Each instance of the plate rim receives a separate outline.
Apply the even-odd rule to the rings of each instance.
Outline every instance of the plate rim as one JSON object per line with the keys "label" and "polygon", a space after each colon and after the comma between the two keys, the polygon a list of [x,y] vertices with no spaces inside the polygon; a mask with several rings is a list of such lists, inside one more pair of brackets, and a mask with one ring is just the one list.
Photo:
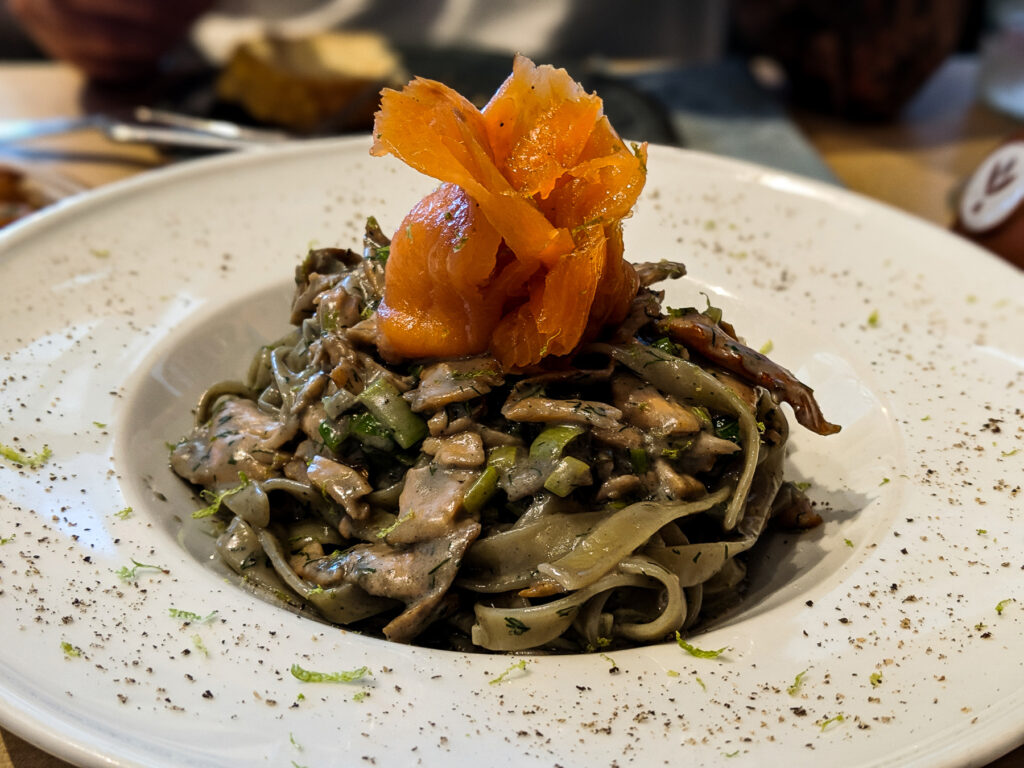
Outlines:
{"label": "plate rim", "polygon": [[[69,198],[12,224],[0,233],[0,264],[13,247],[54,223],[74,216],[87,215],[91,208],[111,202],[123,196],[184,179],[200,177],[205,173],[333,149],[351,151],[358,147],[368,147],[368,134],[349,137],[300,142],[281,148],[255,150],[192,160],[139,174]],[[1011,265],[991,253],[935,224],[887,204],[824,182],[748,162],[675,147],[652,145],[652,152],[668,151],[731,174],[750,174],[754,183],[765,174],[795,182],[818,199],[830,203],[836,199],[853,201],[872,214],[877,212],[900,217],[906,225],[942,232],[954,240],[973,257],[1004,270],[1016,280],[1024,276]],[[5,691],[0,691],[0,723],[17,736],[62,759],[84,765],[137,764],[111,759],[96,751],[91,732],[76,728],[78,740],[47,730],[44,717],[14,708]],[[1024,727],[1016,736],[989,742],[979,751],[977,742],[958,751],[957,757],[988,760],[995,759],[1024,743]],[[1011,714],[1004,711],[996,721],[1008,718]],[[994,726],[990,720],[986,724],[989,729]]]}

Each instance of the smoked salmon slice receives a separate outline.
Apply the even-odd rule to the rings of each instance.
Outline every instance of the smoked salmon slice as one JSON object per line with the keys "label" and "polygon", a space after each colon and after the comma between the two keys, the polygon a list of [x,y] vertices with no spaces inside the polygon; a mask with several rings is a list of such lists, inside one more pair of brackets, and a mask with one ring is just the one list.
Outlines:
{"label": "smoked salmon slice", "polygon": [[506,370],[531,367],[547,356],[567,355],[604,326],[622,320],[638,287],[634,269],[623,258],[621,220],[628,216],[646,180],[646,145],[628,148],[603,114],[601,99],[584,91],[564,70],[536,64],[517,55],[512,72],[482,111],[448,86],[418,77],[400,91],[385,89],[375,121],[372,155],[392,154],[419,171],[441,181],[442,185],[413,208],[395,233],[386,270],[385,294],[377,312],[384,350],[410,358],[466,356],[490,350]]}

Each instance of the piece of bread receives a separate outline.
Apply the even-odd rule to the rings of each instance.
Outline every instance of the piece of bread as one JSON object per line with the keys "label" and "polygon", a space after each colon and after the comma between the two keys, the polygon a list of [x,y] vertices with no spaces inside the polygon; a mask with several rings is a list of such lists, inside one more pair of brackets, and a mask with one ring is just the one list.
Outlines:
{"label": "piece of bread", "polygon": [[217,81],[217,94],[222,100],[240,105],[255,119],[303,133],[327,133],[368,126],[377,107],[380,88],[389,85],[396,85],[405,79],[399,58],[381,37],[368,33],[325,33],[301,39],[262,38],[245,43],[236,48]]}

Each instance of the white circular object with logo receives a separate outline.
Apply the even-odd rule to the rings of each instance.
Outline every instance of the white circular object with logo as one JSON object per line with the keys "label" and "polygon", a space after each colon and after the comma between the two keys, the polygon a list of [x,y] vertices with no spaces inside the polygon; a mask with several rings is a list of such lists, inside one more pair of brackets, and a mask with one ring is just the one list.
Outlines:
{"label": "white circular object with logo", "polygon": [[976,170],[967,183],[960,201],[960,220],[967,230],[980,233],[994,228],[1008,219],[1024,199],[1024,141],[1013,141],[1002,146],[989,155]]}

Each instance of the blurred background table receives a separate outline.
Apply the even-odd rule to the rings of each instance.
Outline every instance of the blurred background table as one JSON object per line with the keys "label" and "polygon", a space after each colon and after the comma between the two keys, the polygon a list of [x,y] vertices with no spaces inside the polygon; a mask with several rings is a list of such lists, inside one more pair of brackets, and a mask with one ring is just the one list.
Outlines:
{"label": "blurred background table", "polygon": [[[837,182],[845,187],[947,228],[952,223],[958,186],[992,149],[1024,125],[979,103],[976,97],[977,62],[967,56],[950,59],[894,121],[883,123],[853,123],[805,111],[779,111],[800,140],[805,140]],[[14,147],[0,148],[0,164],[5,155],[67,175],[87,187],[97,187],[162,166],[169,161],[153,147],[116,144],[91,131],[40,139]],[[0,120],[82,115],[85,84],[77,72],[62,64],[36,63],[0,63]],[[44,753],[0,727],[0,768],[61,768],[67,764]],[[1024,747],[992,763],[990,768],[1021,768],[1024,764]]]}

